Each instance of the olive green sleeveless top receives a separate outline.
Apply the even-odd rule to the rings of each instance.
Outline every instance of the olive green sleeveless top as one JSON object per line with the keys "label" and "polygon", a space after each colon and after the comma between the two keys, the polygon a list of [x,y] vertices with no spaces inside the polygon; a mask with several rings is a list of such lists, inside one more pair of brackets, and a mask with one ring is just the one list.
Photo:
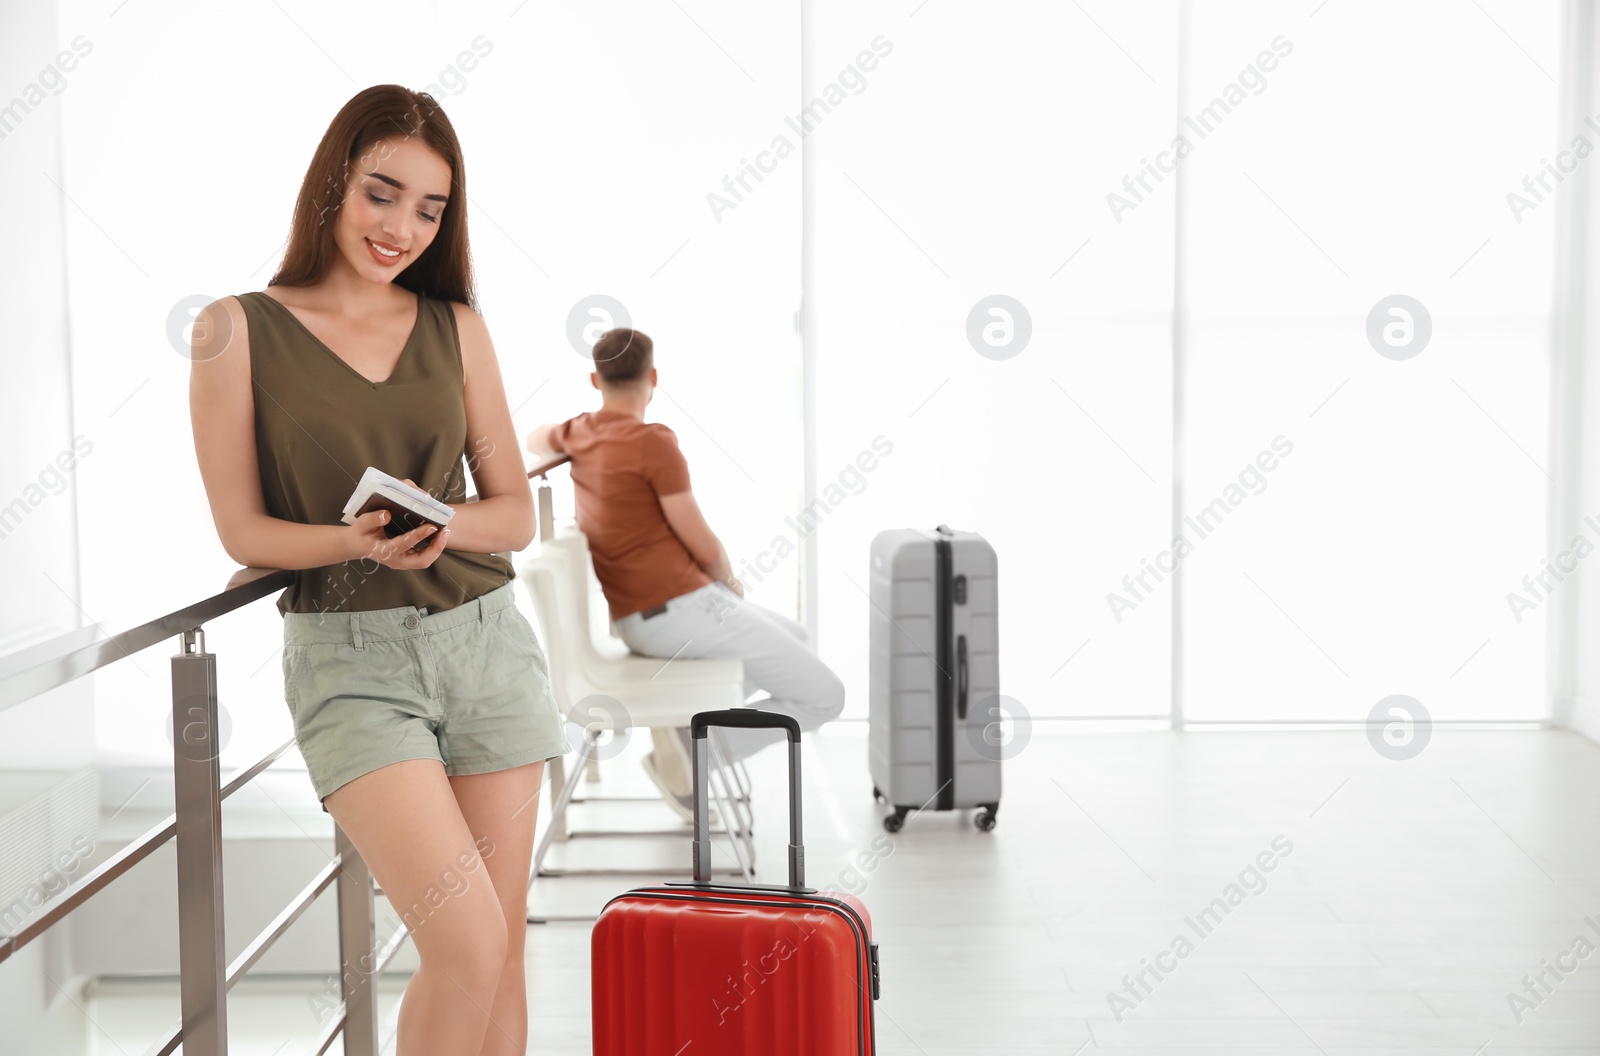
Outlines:
{"label": "olive green sleeveless top", "polygon": [[[412,482],[447,504],[459,505],[466,495],[463,460],[486,452],[467,452],[463,364],[454,314],[449,302],[419,296],[417,320],[391,377],[379,383],[364,378],[313,335],[287,307],[262,291],[237,295],[247,317],[255,408],[255,436],[261,487],[268,515],[305,524],[339,525],[346,502],[368,465]],[[505,584],[516,574],[509,561],[494,555],[446,549],[428,569],[394,570],[367,558],[295,572],[295,582],[277,600],[281,613],[369,611],[410,605],[436,612],[452,608]]]}

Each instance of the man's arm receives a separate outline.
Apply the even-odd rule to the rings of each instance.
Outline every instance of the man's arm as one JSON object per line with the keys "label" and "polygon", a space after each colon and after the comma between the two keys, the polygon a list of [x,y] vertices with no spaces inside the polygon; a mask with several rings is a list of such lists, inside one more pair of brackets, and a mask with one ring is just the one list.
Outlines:
{"label": "man's arm", "polygon": [[528,433],[526,440],[527,450],[535,456],[545,456],[558,453],[562,450],[555,441],[555,435],[560,423],[548,423],[538,426]]}
{"label": "man's arm", "polygon": [[669,526],[682,542],[696,562],[712,579],[722,582],[743,596],[743,585],[734,577],[730,561],[724,546],[708,525],[692,491],[686,490],[678,493],[657,497]]}

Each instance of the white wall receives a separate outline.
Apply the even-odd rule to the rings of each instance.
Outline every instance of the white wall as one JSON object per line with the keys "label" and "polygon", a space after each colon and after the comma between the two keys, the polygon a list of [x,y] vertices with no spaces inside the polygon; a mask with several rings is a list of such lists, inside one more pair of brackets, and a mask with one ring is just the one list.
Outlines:
{"label": "white wall", "polygon": [[[1585,518],[1600,522],[1600,404],[1600,319],[1593,308],[1600,297],[1600,193],[1600,170],[1593,159],[1560,186],[1555,308],[1551,453],[1556,484],[1551,489],[1548,557],[1556,562],[1565,551],[1574,555],[1563,561],[1579,570],[1557,585],[1549,600],[1554,613],[1549,652],[1549,681],[1555,721],[1600,742],[1600,653],[1593,646],[1600,629],[1600,576],[1593,553],[1577,562],[1578,537],[1600,548],[1600,530]],[[1591,66],[1600,41],[1600,26],[1589,3],[1571,0],[1564,7],[1563,129],[1581,129],[1584,115],[1600,114],[1600,89]],[[1600,141],[1590,128],[1591,143]]]}
{"label": "white wall", "polygon": [[[73,90],[77,64],[52,2],[7,5],[0,28],[0,199],[7,203],[5,250],[0,256],[0,319],[5,319],[0,354],[6,377],[0,388],[0,420],[6,424],[0,449],[0,577],[9,604],[0,607],[0,654],[10,653],[91,621],[80,619],[75,480],[79,453],[94,458],[95,429],[86,430],[75,452],[66,295],[64,217],[69,205],[61,195],[62,96]],[[83,1052],[90,1025],[64,992],[75,988],[67,956],[70,920],[0,966],[0,1015],[7,1052]],[[23,770],[68,773],[91,763],[94,751],[92,685],[85,679],[0,713],[0,770],[28,787]],[[0,846],[2,872],[15,873],[21,848]],[[14,806],[0,793],[0,815]]]}
{"label": "white wall", "polygon": [[[70,206],[56,187],[63,182],[60,96],[42,88],[35,96],[22,87],[62,78],[61,93],[71,92],[74,73],[61,73],[53,63],[66,46],[57,32],[55,7],[34,3],[8,10],[0,41],[0,89],[18,96],[0,94],[0,108],[0,196],[9,203],[4,253],[0,253],[0,316],[4,321],[5,383],[0,385],[0,420],[5,423],[4,443],[0,445],[0,576],[9,598],[23,600],[0,607],[0,654],[10,653],[80,626],[76,507],[78,474],[95,456],[98,431],[75,420],[71,389],[63,216]],[[0,765],[75,766],[91,758],[86,713],[54,698],[7,711],[0,721]]]}

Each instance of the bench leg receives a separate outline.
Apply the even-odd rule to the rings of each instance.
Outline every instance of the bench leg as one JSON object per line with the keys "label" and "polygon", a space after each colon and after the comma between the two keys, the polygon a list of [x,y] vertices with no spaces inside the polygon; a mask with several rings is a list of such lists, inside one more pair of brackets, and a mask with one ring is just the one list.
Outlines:
{"label": "bench leg", "polygon": [[[549,788],[547,794],[553,797],[552,802],[559,799],[566,787],[566,769],[564,756],[554,758],[548,762]],[[551,818],[549,831],[553,831],[553,839],[558,842],[565,842],[571,835],[564,811],[560,816]]]}
{"label": "bench leg", "polygon": [[[560,793],[552,809],[550,820],[536,850],[528,884],[530,892],[534,881],[539,875],[542,862],[557,829],[564,826],[565,814],[577,785],[576,781],[563,781]],[[587,730],[574,765],[574,773],[581,772],[595,750],[596,742],[594,734]]]}

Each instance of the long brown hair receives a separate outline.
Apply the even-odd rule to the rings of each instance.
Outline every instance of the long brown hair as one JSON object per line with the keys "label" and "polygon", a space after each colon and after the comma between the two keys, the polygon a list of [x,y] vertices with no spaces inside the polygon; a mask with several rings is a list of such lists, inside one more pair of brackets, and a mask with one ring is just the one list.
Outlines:
{"label": "long brown hair", "polygon": [[333,224],[346,191],[352,163],[382,139],[417,136],[449,164],[451,172],[450,200],[440,219],[440,228],[428,248],[393,280],[396,285],[426,297],[461,302],[477,309],[468,239],[465,176],[459,141],[449,120],[432,95],[392,84],[374,86],[357,93],[339,110],[318,144],[296,200],[287,252],[268,285],[311,286],[323,279],[337,252]]}

